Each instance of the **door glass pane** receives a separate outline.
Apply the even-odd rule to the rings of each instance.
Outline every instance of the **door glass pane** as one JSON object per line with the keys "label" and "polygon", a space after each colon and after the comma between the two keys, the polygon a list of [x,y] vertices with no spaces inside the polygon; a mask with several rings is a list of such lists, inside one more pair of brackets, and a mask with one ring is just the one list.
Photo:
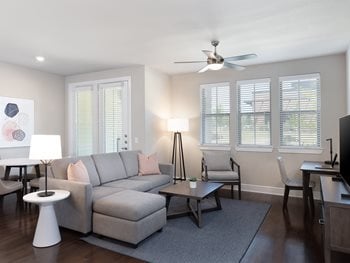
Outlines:
{"label": "door glass pane", "polygon": [[93,119],[92,108],[92,88],[84,88],[75,90],[75,101],[76,123],[76,133],[75,137],[76,137],[75,147],[76,155],[80,156],[84,155],[88,155],[93,153],[93,136],[92,123]]}
{"label": "door glass pane", "polygon": [[99,86],[102,92],[103,106],[102,114],[103,122],[103,147],[104,147],[103,151],[107,153],[110,152],[116,152],[126,148],[127,142],[127,137],[125,137],[125,133],[123,125],[124,121],[123,96],[124,82],[118,82],[114,83],[104,84]]}

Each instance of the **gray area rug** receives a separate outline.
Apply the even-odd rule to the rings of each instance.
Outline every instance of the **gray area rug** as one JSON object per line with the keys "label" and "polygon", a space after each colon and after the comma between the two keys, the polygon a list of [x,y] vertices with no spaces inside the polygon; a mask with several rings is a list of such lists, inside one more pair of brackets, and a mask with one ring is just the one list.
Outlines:
{"label": "gray area rug", "polygon": [[[244,255],[265,217],[270,207],[270,204],[243,201],[221,198],[222,210],[209,212],[203,214],[203,227],[199,229],[190,217],[184,217],[173,219],[169,219],[162,232],[157,232],[142,242],[136,249],[124,246],[112,239],[106,238],[99,238],[93,235],[81,238],[83,240],[91,244],[98,246],[145,261],[155,263],[185,263],[189,262],[193,263],[218,262],[239,262]],[[173,198],[170,204],[170,211],[178,211],[183,209],[185,205],[185,199]],[[215,205],[214,200],[210,198],[204,201],[202,206],[203,208],[210,207]]]}

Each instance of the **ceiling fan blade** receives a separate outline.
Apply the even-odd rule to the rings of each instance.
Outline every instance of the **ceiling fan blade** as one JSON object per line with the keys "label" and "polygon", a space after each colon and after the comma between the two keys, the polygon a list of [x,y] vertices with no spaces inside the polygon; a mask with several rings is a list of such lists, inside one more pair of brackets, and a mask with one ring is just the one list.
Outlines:
{"label": "ceiling fan blade", "polygon": [[246,67],[235,64],[227,62],[224,62],[224,66],[228,68],[231,68],[237,70],[244,70],[245,68]]}
{"label": "ceiling fan blade", "polygon": [[247,54],[243,55],[235,56],[224,58],[226,62],[227,61],[234,61],[243,60],[255,58],[258,56],[255,54]]}
{"label": "ceiling fan blade", "polygon": [[206,50],[202,50],[202,52],[206,54],[208,58],[216,59],[216,57],[213,51]]}
{"label": "ceiling fan blade", "polygon": [[174,62],[175,64],[186,63],[203,63],[208,61],[177,61],[179,62]]}
{"label": "ceiling fan blade", "polygon": [[198,73],[202,73],[208,70],[209,69],[209,65],[206,66],[198,71]]}

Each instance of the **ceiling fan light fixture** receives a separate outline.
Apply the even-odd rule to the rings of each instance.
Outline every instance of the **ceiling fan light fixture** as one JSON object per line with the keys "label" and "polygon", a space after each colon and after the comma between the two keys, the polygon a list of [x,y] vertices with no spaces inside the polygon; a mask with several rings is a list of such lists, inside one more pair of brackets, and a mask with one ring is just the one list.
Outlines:
{"label": "ceiling fan light fixture", "polygon": [[45,61],[45,57],[41,56],[35,56],[36,61],[39,62],[44,62]]}
{"label": "ceiling fan light fixture", "polygon": [[213,64],[209,64],[208,67],[210,70],[219,70],[223,67],[223,63],[211,63]]}

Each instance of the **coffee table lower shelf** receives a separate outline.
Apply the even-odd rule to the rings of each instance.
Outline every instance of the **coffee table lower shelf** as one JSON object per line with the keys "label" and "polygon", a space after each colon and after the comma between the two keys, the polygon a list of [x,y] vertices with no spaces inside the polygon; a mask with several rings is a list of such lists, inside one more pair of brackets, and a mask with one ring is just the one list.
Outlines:
{"label": "coffee table lower shelf", "polygon": [[[168,213],[171,198],[174,196],[185,198],[187,199],[187,203],[188,211],[167,214],[167,218],[169,219],[192,215],[196,224],[200,229],[202,226],[202,214],[208,212],[215,211],[223,209],[222,208],[219,196],[217,191],[224,185],[219,183],[197,182],[197,188],[193,189],[189,188],[189,182],[183,182],[171,186],[159,191],[160,194],[164,194],[166,198],[166,208]],[[201,201],[205,198],[212,194],[214,194],[216,206],[211,208],[202,209]],[[195,201],[195,207],[193,207],[190,201],[191,199]]]}

